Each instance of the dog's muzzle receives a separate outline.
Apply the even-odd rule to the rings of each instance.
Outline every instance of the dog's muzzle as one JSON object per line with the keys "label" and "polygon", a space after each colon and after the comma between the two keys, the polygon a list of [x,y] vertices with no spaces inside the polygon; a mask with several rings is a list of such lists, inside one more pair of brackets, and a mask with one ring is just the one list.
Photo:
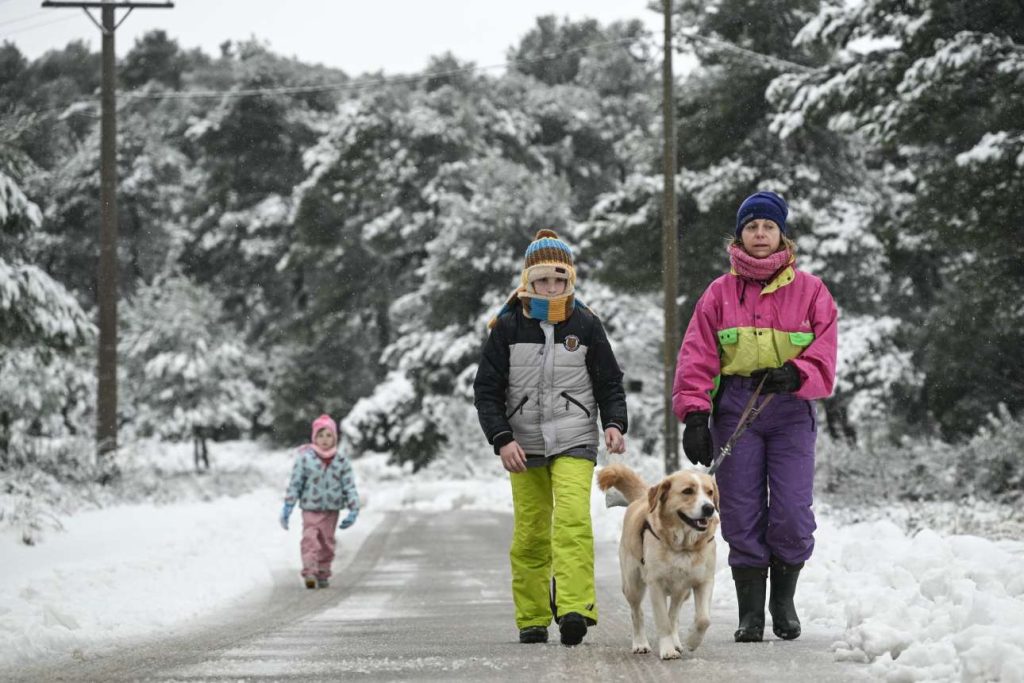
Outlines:
{"label": "dog's muzzle", "polygon": [[676,511],[679,518],[694,529],[702,532],[707,530],[711,519],[715,513],[715,509],[713,505],[705,504],[701,510],[703,516],[699,518],[692,518],[684,514],[680,511]]}

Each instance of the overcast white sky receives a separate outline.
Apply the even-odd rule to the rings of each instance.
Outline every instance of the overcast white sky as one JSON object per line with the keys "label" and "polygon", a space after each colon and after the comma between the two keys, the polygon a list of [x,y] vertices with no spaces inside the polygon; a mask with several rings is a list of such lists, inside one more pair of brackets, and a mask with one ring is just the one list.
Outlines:
{"label": "overcast white sky", "polygon": [[[136,9],[116,32],[116,50],[121,57],[147,30],[163,29],[184,48],[198,47],[215,56],[224,40],[244,40],[253,36],[269,43],[273,51],[309,62],[338,67],[352,75],[380,69],[389,74],[421,71],[427,66],[429,57],[448,51],[481,67],[503,64],[506,50],[534,26],[536,16],[549,14],[576,19],[591,17],[605,24],[618,19],[639,18],[653,31],[661,31],[661,14],[647,9],[649,0],[516,0],[499,2],[480,0],[394,0],[388,3],[370,0],[176,0],[174,9]],[[42,8],[42,0],[0,0],[0,41],[11,41],[30,59],[77,39],[85,39],[97,52],[100,47],[99,31],[80,9]]]}

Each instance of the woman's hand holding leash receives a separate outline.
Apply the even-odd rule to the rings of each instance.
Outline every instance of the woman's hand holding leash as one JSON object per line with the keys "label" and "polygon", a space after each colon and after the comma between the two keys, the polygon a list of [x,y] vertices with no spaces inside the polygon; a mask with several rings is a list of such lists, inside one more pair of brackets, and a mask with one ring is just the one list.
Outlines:
{"label": "woman's hand holding leash", "polygon": [[756,370],[750,374],[750,378],[761,383],[761,393],[765,394],[780,393],[791,393],[800,389],[802,382],[799,370],[792,363],[788,362],[777,368],[768,368]]}
{"label": "woman's hand holding leash", "polygon": [[709,413],[703,412],[696,412],[687,415],[684,423],[685,427],[683,434],[683,445],[684,453],[691,463],[705,466],[710,466],[713,460],[713,450],[712,439],[709,427]]}

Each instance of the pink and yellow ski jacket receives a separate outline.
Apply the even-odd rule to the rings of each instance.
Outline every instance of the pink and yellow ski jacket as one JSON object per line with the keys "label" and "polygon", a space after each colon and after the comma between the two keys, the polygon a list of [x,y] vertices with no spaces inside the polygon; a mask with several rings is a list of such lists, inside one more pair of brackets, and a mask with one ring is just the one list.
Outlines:
{"label": "pink and yellow ski jacket", "polygon": [[820,279],[789,266],[765,286],[739,276],[734,271],[720,277],[710,284],[698,302],[689,323],[678,355],[673,390],[673,409],[680,422],[691,412],[711,412],[711,401],[723,375],[749,376],[755,369],[779,367],[788,360],[799,369],[802,380],[801,388],[794,395],[798,398],[810,400],[828,397],[832,393],[835,375],[837,347],[837,310],[831,294]]}

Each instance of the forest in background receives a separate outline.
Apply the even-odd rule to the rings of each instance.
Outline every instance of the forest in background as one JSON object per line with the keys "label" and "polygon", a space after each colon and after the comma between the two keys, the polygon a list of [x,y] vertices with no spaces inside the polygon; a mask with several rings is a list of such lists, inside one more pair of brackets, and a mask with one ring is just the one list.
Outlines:
{"label": "forest in background", "polygon": [[[159,30],[138,41],[119,64],[120,380],[122,440],[265,436],[282,445],[304,440],[311,417],[325,410],[338,417],[354,452],[383,451],[418,470],[437,457],[487,452],[472,409],[471,384],[487,321],[519,277],[523,251],[538,228],[552,227],[576,248],[581,296],[603,320],[631,383],[631,447],[648,454],[661,453],[661,68],[658,41],[634,21],[609,25],[544,17],[510,51],[507,73],[490,75],[448,54],[436,56],[422,73],[400,78],[351,74],[280,57],[258,42],[224,43],[218,56],[184,49]],[[677,2],[677,44],[699,64],[676,83],[681,316],[684,326],[698,293],[728,265],[724,249],[740,199],[760,187],[779,191],[789,200],[800,265],[824,279],[841,307],[840,368],[836,394],[822,404],[828,434],[857,470],[875,471],[855,458],[894,459],[908,495],[928,496],[966,478],[980,493],[1020,497],[1024,366],[1018,332],[1024,322],[1024,243],[1020,209],[1024,187],[1024,6],[1010,0],[835,3],[812,0]],[[95,477],[95,280],[99,217],[99,56],[78,42],[30,61],[5,42],[0,59],[0,470],[36,468],[61,476]]]}

